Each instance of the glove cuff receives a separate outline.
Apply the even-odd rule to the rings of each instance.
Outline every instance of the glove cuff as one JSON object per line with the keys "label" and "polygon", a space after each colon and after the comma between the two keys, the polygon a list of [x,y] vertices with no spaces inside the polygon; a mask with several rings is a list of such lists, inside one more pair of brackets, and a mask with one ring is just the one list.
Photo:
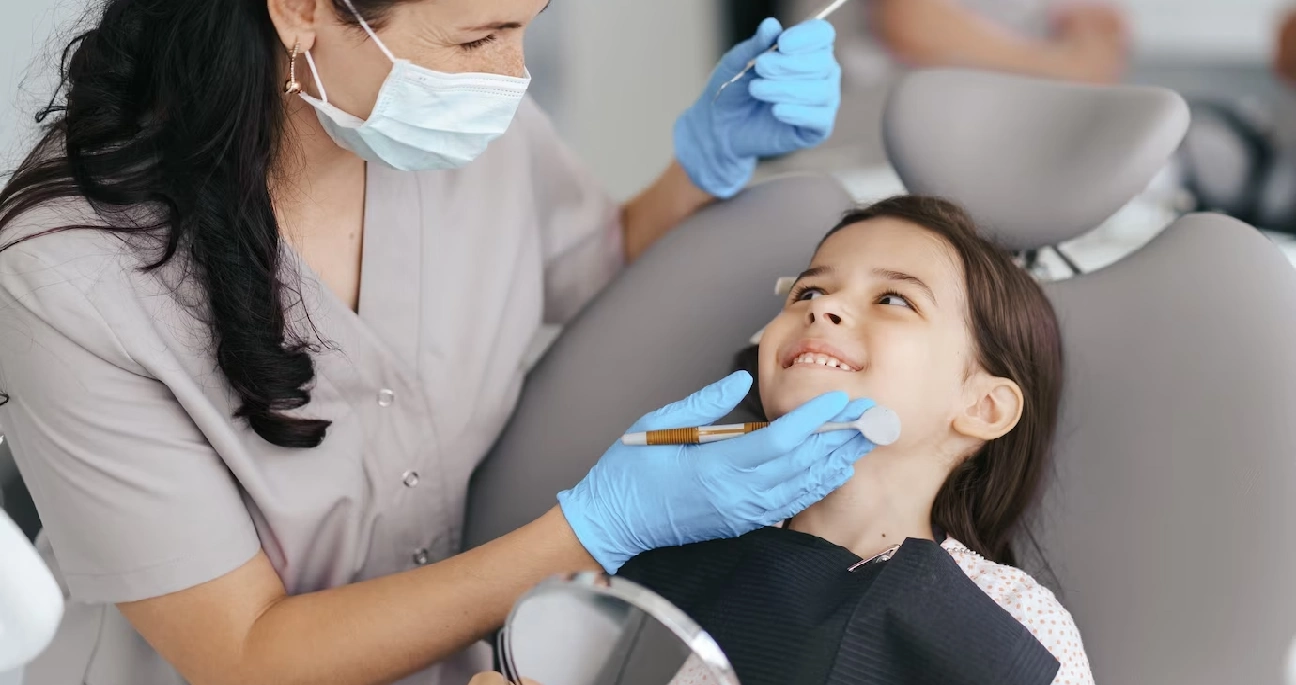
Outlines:
{"label": "glove cuff", "polygon": [[609,575],[614,575],[625,562],[632,557],[621,552],[616,552],[608,548],[607,543],[608,534],[600,526],[587,515],[589,505],[581,499],[577,491],[582,486],[578,484],[575,488],[560,492],[557,497],[560,509],[582,546]]}
{"label": "glove cuff", "polygon": [[677,160],[695,186],[715,197],[722,199],[729,199],[745,188],[755,172],[758,161],[754,158],[737,158],[720,149],[721,137],[709,131],[700,129],[698,120],[706,121],[705,113],[689,109],[677,120],[673,129],[673,141]]}

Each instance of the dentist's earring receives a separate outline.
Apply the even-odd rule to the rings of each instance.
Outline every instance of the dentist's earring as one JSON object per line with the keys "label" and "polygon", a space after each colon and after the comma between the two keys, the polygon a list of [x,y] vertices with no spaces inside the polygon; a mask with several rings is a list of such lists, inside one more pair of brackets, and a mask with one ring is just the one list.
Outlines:
{"label": "dentist's earring", "polygon": [[302,91],[302,86],[296,77],[296,68],[297,58],[300,52],[300,42],[296,42],[294,45],[290,54],[289,77],[284,86],[284,95],[296,95]]}

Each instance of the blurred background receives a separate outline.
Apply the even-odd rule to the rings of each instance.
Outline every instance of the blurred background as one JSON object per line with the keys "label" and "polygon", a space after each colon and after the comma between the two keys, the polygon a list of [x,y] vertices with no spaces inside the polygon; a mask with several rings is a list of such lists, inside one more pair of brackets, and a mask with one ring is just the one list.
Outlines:
{"label": "blurred background", "polygon": [[[763,17],[774,15],[791,24],[817,11],[821,0],[556,0],[529,33],[528,62],[534,77],[534,95],[552,116],[567,141],[618,198],[628,198],[652,179],[670,159],[670,128],[675,117],[696,98],[718,56],[733,43],[750,35]],[[1102,231],[1070,249],[1088,266],[1100,265],[1149,238],[1176,213],[1196,208],[1223,209],[1257,225],[1274,224],[1276,240],[1285,241],[1284,226],[1296,208],[1281,206],[1279,219],[1267,221],[1248,206],[1228,206],[1231,201],[1256,203],[1244,186],[1260,185],[1255,136],[1292,143],[1296,129],[1296,94],[1273,72],[1279,28],[1296,3],[1288,0],[1109,0],[1122,13],[1129,55],[1119,78],[1130,83],[1163,85],[1179,90],[1195,103],[1221,104],[1260,133],[1229,128],[1203,135],[1213,177],[1192,179],[1218,196],[1200,204],[1184,193],[1184,169],[1169,169],[1148,193]],[[832,18],[840,33],[838,54],[845,68],[845,100],[836,135],[815,152],[767,163],[761,175],[807,170],[834,172],[864,201],[900,190],[881,149],[878,122],[887,87],[898,70],[869,12],[884,0],[855,0]],[[86,9],[86,0],[8,0],[0,24],[0,178],[17,163],[33,138],[33,115],[49,97],[57,54]],[[1046,37],[1050,30],[1049,11],[1067,3],[1044,0],[936,0],[968,7],[999,29],[1028,37]],[[1296,154],[1289,175],[1296,179]]]}
{"label": "blurred background", "polygon": [[[528,61],[534,77],[534,94],[552,115],[568,141],[616,195],[626,197],[645,185],[670,158],[669,130],[675,116],[696,97],[717,57],[732,43],[751,34],[764,15],[779,14],[787,24],[814,12],[823,0],[556,0],[530,31]],[[1279,21],[1291,4],[1285,0],[1114,0],[1126,12],[1133,52],[1126,80],[1167,85],[1199,95],[1233,99],[1272,100],[1288,96],[1269,71]],[[5,0],[0,23],[0,169],[12,168],[31,139],[33,114],[48,97],[57,54],[87,6],[85,0]],[[880,160],[880,150],[839,150],[871,138],[874,122],[857,118],[879,94],[865,82],[874,76],[860,57],[865,7],[873,0],[855,0],[833,18],[842,34],[840,56],[847,69],[848,102],[843,112],[835,155],[819,155],[836,167],[868,166]],[[1017,25],[1039,21],[1033,6],[1042,0],[966,0],[994,19]]]}
{"label": "blurred background", "polygon": [[[1069,260],[1086,269],[1101,267],[1146,242],[1178,214],[1202,208],[1226,211],[1263,228],[1296,262],[1296,88],[1280,75],[1284,66],[1296,75],[1296,52],[1285,54],[1278,36],[1296,0],[1112,0],[1122,17],[1128,51],[1117,79],[1128,83],[1167,86],[1182,92],[1194,106],[1195,126],[1183,153],[1138,200],[1092,234],[1064,247]],[[812,14],[823,0],[556,0],[529,33],[528,62],[534,77],[533,94],[550,113],[567,141],[616,197],[628,198],[653,178],[671,158],[670,130],[675,117],[697,97],[718,57],[733,43],[750,35],[764,16],[777,15],[788,25]],[[869,8],[885,0],[855,0],[833,18],[840,32],[838,55],[845,69],[845,100],[836,135],[819,150],[765,163],[762,176],[813,169],[834,174],[863,202],[903,190],[886,163],[877,126],[887,87],[901,67],[878,34],[883,29]],[[50,98],[59,51],[76,30],[87,0],[0,0],[0,181],[16,165],[35,138],[34,115]],[[1044,0],[935,0],[965,5],[998,31],[1043,40],[1056,30]],[[1055,254],[1040,263],[1041,274],[1070,267]],[[0,674],[0,685],[17,683],[16,674]]]}

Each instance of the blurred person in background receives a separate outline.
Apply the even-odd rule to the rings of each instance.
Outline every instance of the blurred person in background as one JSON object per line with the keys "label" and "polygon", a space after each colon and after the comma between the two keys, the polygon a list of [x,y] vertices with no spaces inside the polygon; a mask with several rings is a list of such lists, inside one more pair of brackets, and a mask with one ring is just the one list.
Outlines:
{"label": "blurred person in background", "polygon": [[[874,166],[886,163],[880,137],[883,102],[893,79],[906,68],[959,66],[1016,73],[1078,82],[1103,84],[1119,82],[1126,71],[1130,45],[1128,19],[1119,6],[1098,1],[1022,0],[857,0],[831,17],[838,30],[838,56],[842,65],[844,98],[839,126],[832,140],[815,154],[798,154],[784,164],[797,167]],[[783,0],[775,9],[786,23],[815,14],[825,4],[824,0]],[[747,0],[734,0],[734,32],[750,23],[739,8]]]}
{"label": "blurred person in background", "polygon": [[1277,16],[1269,67],[1273,81],[1261,80],[1254,92],[1240,91],[1230,95],[1208,94],[1190,98],[1192,121],[1177,159],[1180,180],[1193,199],[1191,210],[1221,212],[1267,231],[1296,235],[1296,89],[1296,4],[1282,10]]}
{"label": "blurred person in background", "polygon": [[[844,31],[843,54],[860,52],[858,43],[871,41],[894,61],[910,67],[936,67],[955,66],[1005,71],[1080,82],[1111,83],[1119,81],[1125,69],[1129,46],[1126,17],[1117,6],[1095,2],[1061,3],[1050,0],[866,0],[842,21],[853,21],[864,30]],[[803,4],[814,4],[809,0],[796,0]]]}
{"label": "blurred person in background", "polygon": [[1273,67],[1276,75],[1282,80],[1290,85],[1296,85],[1296,7],[1291,7],[1284,12],[1279,21],[1273,58]]}

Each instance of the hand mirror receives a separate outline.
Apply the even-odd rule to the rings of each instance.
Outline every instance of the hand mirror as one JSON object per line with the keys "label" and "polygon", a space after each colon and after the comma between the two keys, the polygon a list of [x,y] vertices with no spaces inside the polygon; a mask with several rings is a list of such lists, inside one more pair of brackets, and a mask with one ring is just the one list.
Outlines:
{"label": "hand mirror", "polygon": [[625,579],[594,573],[559,576],[541,583],[518,601],[496,641],[500,670],[510,682],[529,685],[673,685],[701,682],[717,685],[740,685],[730,664],[714,640],[679,609],[651,591]]}

